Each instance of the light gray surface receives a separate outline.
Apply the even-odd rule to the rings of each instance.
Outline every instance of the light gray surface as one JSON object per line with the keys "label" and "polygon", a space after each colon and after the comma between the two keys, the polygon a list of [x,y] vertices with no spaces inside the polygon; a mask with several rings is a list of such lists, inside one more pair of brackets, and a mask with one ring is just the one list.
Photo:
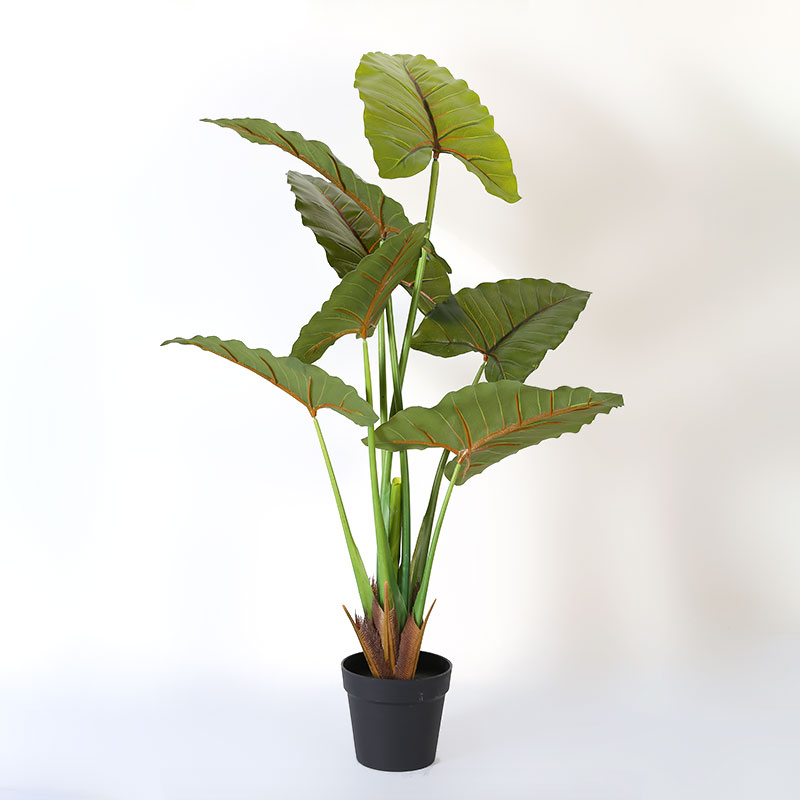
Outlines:
{"label": "light gray surface", "polygon": [[575,680],[506,693],[460,683],[457,670],[446,703],[437,762],[416,774],[384,774],[368,770],[355,763],[345,697],[337,680],[307,691],[292,683],[268,692],[264,685],[237,685],[220,679],[125,693],[100,687],[64,688],[48,697],[3,693],[0,727],[0,800],[248,800],[258,798],[341,798],[357,796],[435,798],[525,798],[599,800],[669,800],[691,798],[795,800],[800,794],[800,685],[800,648],[785,643],[742,657],[738,665],[686,672],[591,683]]}

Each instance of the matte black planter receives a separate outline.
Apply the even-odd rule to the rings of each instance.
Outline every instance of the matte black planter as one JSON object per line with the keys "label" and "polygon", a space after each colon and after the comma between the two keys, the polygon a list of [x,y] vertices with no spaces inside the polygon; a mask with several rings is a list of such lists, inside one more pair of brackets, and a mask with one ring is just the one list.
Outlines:
{"label": "matte black planter", "polygon": [[445,693],[449,690],[452,663],[440,655],[421,651],[415,678],[411,680],[378,679],[371,676],[363,651],[342,660],[343,685],[348,694],[356,756],[360,763],[370,768],[387,771],[407,771],[420,769],[430,765],[435,758]]}

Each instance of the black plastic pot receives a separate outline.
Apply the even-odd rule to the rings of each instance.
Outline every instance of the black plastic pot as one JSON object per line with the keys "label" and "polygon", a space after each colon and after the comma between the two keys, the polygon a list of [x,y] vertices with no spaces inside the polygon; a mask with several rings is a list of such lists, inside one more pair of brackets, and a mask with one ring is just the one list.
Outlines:
{"label": "black plastic pot", "polygon": [[411,680],[378,679],[371,676],[364,654],[360,652],[349,656],[342,661],[343,685],[348,694],[356,756],[360,763],[373,769],[388,771],[411,771],[429,766],[435,758],[445,693],[449,690],[452,663],[440,655],[421,651],[415,678]]}

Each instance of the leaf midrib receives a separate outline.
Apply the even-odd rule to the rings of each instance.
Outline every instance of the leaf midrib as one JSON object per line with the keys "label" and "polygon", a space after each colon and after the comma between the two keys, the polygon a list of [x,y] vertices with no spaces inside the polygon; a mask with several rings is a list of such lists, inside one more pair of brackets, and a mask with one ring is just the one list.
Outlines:
{"label": "leaf midrib", "polygon": [[[502,361],[496,353],[496,351],[503,343],[507,339],[532,320],[538,315],[568,300],[576,297],[577,293],[559,299],[545,306],[538,309],[534,312],[526,317],[517,325],[499,339],[493,346],[490,351],[486,352],[485,354],[494,358],[502,370]],[[506,306],[506,310],[510,318],[510,314]],[[545,348],[545,352],[551,348]]]}
{"label": "leaf midrib", "polygon": [[[322,408],[338,408],[348,412],[364,416],[361,412],[348,408],[341,404],[327,403],[316,405],[311,398],[313,376],[308,376],[308,402],[302,398],[278,380],[273,367],[259,354],[254,350],[260,359],[270,371],[272,378],[267,376],[241,361],[224,345],[220,344],[220,349],[225,351],[232,362],[248,370],[287,393],[307,408],[311,416],[315,417],[317,412]],[[213,350],[200,344],[192,342],[198,348],[215,355],[220,355]]]}
{"label": "leaf midrib", "polygon": [[[493,440],[512,432],[527,430],[540,424],[561,424],[561,421],[546,422],[554,417],[573,412],[593,409],[604,405],[603,402],[592,402],[591,398],[583,404],[555,410],[552,408],[554,392],[550,391],[551,410],[529,418],[520,419],[515,423],[504,427],[475,441],[471,441],[471,435],[465,421],[458,408],[454,405],[456,412],[461,419],[467,439],[472,445],[467,448],[458,449],[437,440],[425,442],[404,438],[391,442],[395,444],[416,444],[440,447],[453,453],[459,463],[483,450],[489,449]],[[411,423],[419,430],[430,440],[430,435],[415,424]],[[516,399],[519,413],[519,395]],[[443,419],[447,422],[446,418],[440,413]]]}
{"label": "leaf midrib", "polygon": [[[320,190],[320,193],[325,200],[339,216],[343,223],[353,236],[361,247],[361,248],[366,256],[370,253],[361,237],[355,229],[353,225],[348,221],[344,214],[328,196],[324,192]],[[344,192],[341,188],[337,186],[340,190]]]}
{"label": "leaf midrib", "polygon": [[[539,308],[515,324],[511,318],[510,313],[504,302],[504,306],[512,324],[512,329],[499,338],[492,346],[483,348],[477,345],[469,331],[465,331],[472,342],[464,341],[460,342],[447,336],[445,331],[438,321],[434,320],[446,337],[446,341],[434,342],[430,343],[447,344],[462,344],[473,347],[475,351],[495,359],[502,368],[502,362],[495,352],[503,343],[507,339],[518,331],[522,326],[527,324],[537,316],[547,310],[576,297],[578,293],[559,299]],[[462,310],[467,317],[475,326],[479,332],[483,341],[487,343],[487,338],[480,324],[472,314],[467,313],[466,309],[459,303]]]}
{"label": "leaf midrib", "polygon": [[[540,424],[560,424],[560,422],[548,423],[547,420],[570,412],[589,410],[605,404],[601,402],[592,403],[590,398],[587,402],[576,406],[571,406],[561,409],[553,410],[525,419],[519,419],[517,423],[507,426],[476,441],[470,451],[464,451],[464,455],[460,457],[459,461],[468,455],[471,456],[482,450],[489,449],[493,440],[508,433],[527,430]],[[553,403],[553,391],[549,400]],[[519,399],[517,395],[517,402],[519,405]]]}
{"label": "leaf midrib", "polygon": [[419,85],[408,67],[408,63],[404,58],[403,65],[408,76],[411,81],[428,118],[431,133],[433,154],[433,158],[437,159],[442,150],[438,135],[438,129],[434,120],[431,108]]}
{"label": "leaf midrib", "polygon": [[[369,322],[371,316],[374,312],[375,305],[378,297],[381,296],[389,282],[389,277],[394,275],[398,264],[406,252],[409,246],[409,240],[406,240],[395,258],[391,261],[388,269],[384,271],[383,278],[377,284],[377,289],[373,294],[362,322],[362,338],[367,338],[367,329],[370,327]],[[377,318],[374,323],[377,324]]]}

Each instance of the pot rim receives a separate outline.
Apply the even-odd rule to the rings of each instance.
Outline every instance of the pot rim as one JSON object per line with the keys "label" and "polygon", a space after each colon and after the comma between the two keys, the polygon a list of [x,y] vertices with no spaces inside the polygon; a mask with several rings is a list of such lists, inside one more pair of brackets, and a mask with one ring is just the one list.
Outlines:
{"label": "pot rim", "polygon": [[432,701],[443,697],[449,689],[452,670],[452,662],[443,656],[427,651],[420,651],[420,661],[433,662],[429,668],[442,668],[434,674],[410,679],[391,679],[375,678],[370,673],[355,672],[346,663],[357,658],[366,667],[366,660],[362,651],[347,656],[341,663],[343,685],[349,695],[359,697],[372,702],[396,704],[413,704]]}
{"label": "pot rim", "polygon": [[[432,675],[427,675],[410,679],[398,680],[397,682],[407,683],[441,679],[441,677],[447,673],[452,671],[452,662],[445,657],[439,654],[427,651],[420,651],[420,660],[423,656],[430,657],[443,661],[446,666],[440,671]],[[341,669],[351,675],[361,678],[366,678],[377,681],[396,680],[391,678],[376,678],[372,675],[354,671],[348,667],[346,663],[351,659],[360,657],[364,658],[364,662],[366,665],[366,659],[362,650],[347,656],[341,662]]]}

